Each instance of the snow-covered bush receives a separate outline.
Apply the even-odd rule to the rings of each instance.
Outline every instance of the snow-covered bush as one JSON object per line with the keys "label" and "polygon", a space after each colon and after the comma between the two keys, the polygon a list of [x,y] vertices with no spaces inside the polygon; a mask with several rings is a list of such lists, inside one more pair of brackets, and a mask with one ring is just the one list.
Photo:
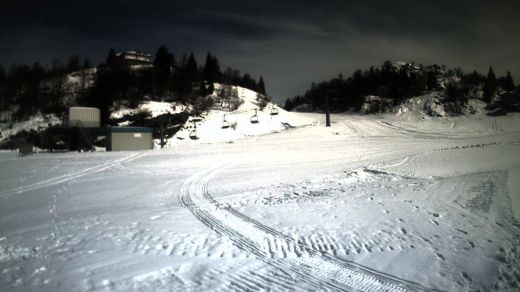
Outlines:
{"label": "snow-covered bush", "polygon": [[370,95],[364,97],[362,107],[361,105],[361,110],[363,114],[378,113],[385,112],[391,108],[393,104],[391,99],[386,98],[378,96]]}

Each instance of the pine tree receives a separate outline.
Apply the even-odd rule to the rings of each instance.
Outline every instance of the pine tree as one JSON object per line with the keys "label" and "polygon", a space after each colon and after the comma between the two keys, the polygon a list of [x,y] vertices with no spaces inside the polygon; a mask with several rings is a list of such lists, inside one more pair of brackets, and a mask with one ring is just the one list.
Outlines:
{"label": "pine tree", "polygon": [[188,59],[186,66],[186,71],[187,79],[192,83],[196,81],[198,81],[198,66],[195,58],[193,54],[194,53],[191,53]]}
{"label": "pine tree", "polygon": [[160,46],[157,51],[155,55],[155,58],[153,63],[154,69],[161,71],[161,73],[167,74],[168,75],[172,73],[173,68],[175,64],[175,59],[173,54],[171,54],[165,46]]}
{"label": "pine tree", "polygon": [[483,94],[484,100],[487,104],[488,103],[492,100],[493,97],[496,92],[497,84],[497,80],[493,70],[491,66],[490,65],[489,70],[487,76],[485,85],[483,89]]}
{"label": "pine tree", "polygon": [[117,56],[114,49],[112,48],[111,48],[106,58],[104,65],[109,68],[113,68],[118,67],[119,63]]}
{"label": "pine tree", "polygon": [[504,83],[504,87],[503,89],[507,91],[514,91],[515,89],[516,88],[511,74],[510,71],[507,71],[507,75],[506,75]]}
{"label": "pine tree", "polygon": [[60,60],[55,58],[55,59],[52,60],[51,70],[49,73],[50,76],[59,76],[64,74],[65,72],[65,68],[61,62]]}
{"label": "pine tree", "polygon": [[189,96],[193,91],[195,83],[200,80],[199,77],[199,72],[196,60],[192,52],[189,57],[183,56],[180,67],[173,73],[172,87],[178,94],[182,101],[186,101]]}
{"label": "pine tree", "polygon": [[266,95],[266,91],[264,81],[262,76],[260,76],[260,79],[258,83],[258,92],[264,95],[264,96]]}
{"label": "pine tree", "polygon": [[257,89],[258,91],[256,81],[247,73],[246,72],[239,82],[238,85],[245,88],[256,91]]}
{"label": "pine tree", "polygon": [[78,54],[76,54],[72,56],[68,60],[66,68],[67,73],[69,73],[77,71],[81,69],[80,58]]}
{"label": "pine tree", "polygon": [[5,83],[7,79],[7,75],[5,70],[3,66],[0,63],[0,87],[5,84]]}
{"label": "pine tree", "polygon": [[289,98],[288,99],[287,98],[285,102],[284,109],[287,111],[291,111],[294,107],[292,100]]}
{"label": "pine tree", "polygon": [[132,75],[129,68],[122,63],[117,56],[114,49],[110,49],[104,63],[100,64],[97,71],[95,84],[90,93],[89,103],[94,106],[100,108],[102,122],[107,122],[110,115],[110,109],[115,100],[125,99],[129,99],[129,92],[131,92],[131,85],[133,81]]}
{"label": "pine tree", "polygon": [[85,58],[82,68],[83,69],[90,69],[92,66],[90,60],[87,58]]}
{"label": "pine tree", "polygon": [[5,85],[7,81],[7,75],[5,70],[3,66],[0,63],[0,110],[5,110],[8,104],[8,97],[5,91]]}
{"label": "pine tree", "polygon": [[159,95],[164,95],[170,87],[171,77],[175,63],[175,59],[173,54],[171,54],[165,46],[160,46],[157,51],[155,57],[153,64],[154,74],[153,84],[155,85],[155,93]]}
{"label": "pine tree", "polygon": [[208,52],[204,68],[204,80],[211,84],[215,82],[218,82],[220,78],[220,70],[217,58],[214,56],[212,56],[210,52]]}

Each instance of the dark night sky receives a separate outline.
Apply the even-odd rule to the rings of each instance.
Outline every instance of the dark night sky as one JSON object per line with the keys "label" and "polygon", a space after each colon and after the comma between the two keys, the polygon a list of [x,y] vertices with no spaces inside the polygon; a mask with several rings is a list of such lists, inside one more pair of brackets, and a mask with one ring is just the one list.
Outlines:
{"label": "dark night sky", "polygon": [[328,79],[342,73],[349,76],[355,69],[381,65],[385,60],[406,61],[428,64],[436,63],[462,67],[465,71],[476,70],[486,73],[489,65],[493,66],[497,75],[504,75],[509,68],[516,82],[520,81],[520,1],[352,1],[348,0],[298,1],[253,0],[245,1],[221,1],[199,0],[171,1],[97,1],[44,1],[2,0],[0,16],[0,64],[7,66],[14,62],[29,63],[38,60],[46,63],[56,57],[64,60],[74,53],[90,58],[95,64],[102,60],[111,46],[118,50],[139,50],[154,53],[158,45],[165,44],[180,59],[182,53],[193,51],[201,64],[208,50],[217,55],[222,67],[229,66],[238,68],[255,76],[263,75],[269,91],[278,101],[305,91],[311,82]]}

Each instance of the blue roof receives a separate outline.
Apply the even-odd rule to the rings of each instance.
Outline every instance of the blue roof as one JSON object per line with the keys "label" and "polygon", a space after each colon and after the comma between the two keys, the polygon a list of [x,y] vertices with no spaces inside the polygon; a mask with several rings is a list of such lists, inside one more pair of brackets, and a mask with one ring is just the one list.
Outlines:
{"label": "blue roof", "polygon": [[123,133],[134,132],[153,132],[153,129],[148,127],[110,127],[109,130],[111,132]]}

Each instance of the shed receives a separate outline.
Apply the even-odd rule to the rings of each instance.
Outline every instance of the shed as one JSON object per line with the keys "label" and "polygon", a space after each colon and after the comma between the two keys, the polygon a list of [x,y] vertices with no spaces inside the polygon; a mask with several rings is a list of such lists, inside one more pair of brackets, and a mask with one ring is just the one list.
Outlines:
{"label": "shed", "polygon": [[106,144],[107,146],[106,151],[126,151],[145,150],[149,150],[153,149],[153,129],[145,127],[107,127],[107,139]]}
{"label": "shed", "polygon": [[100,128],[100,110],[96,108],[86,107],[70,107],[68,115],[68,123],[69,127],[93,128]]}

